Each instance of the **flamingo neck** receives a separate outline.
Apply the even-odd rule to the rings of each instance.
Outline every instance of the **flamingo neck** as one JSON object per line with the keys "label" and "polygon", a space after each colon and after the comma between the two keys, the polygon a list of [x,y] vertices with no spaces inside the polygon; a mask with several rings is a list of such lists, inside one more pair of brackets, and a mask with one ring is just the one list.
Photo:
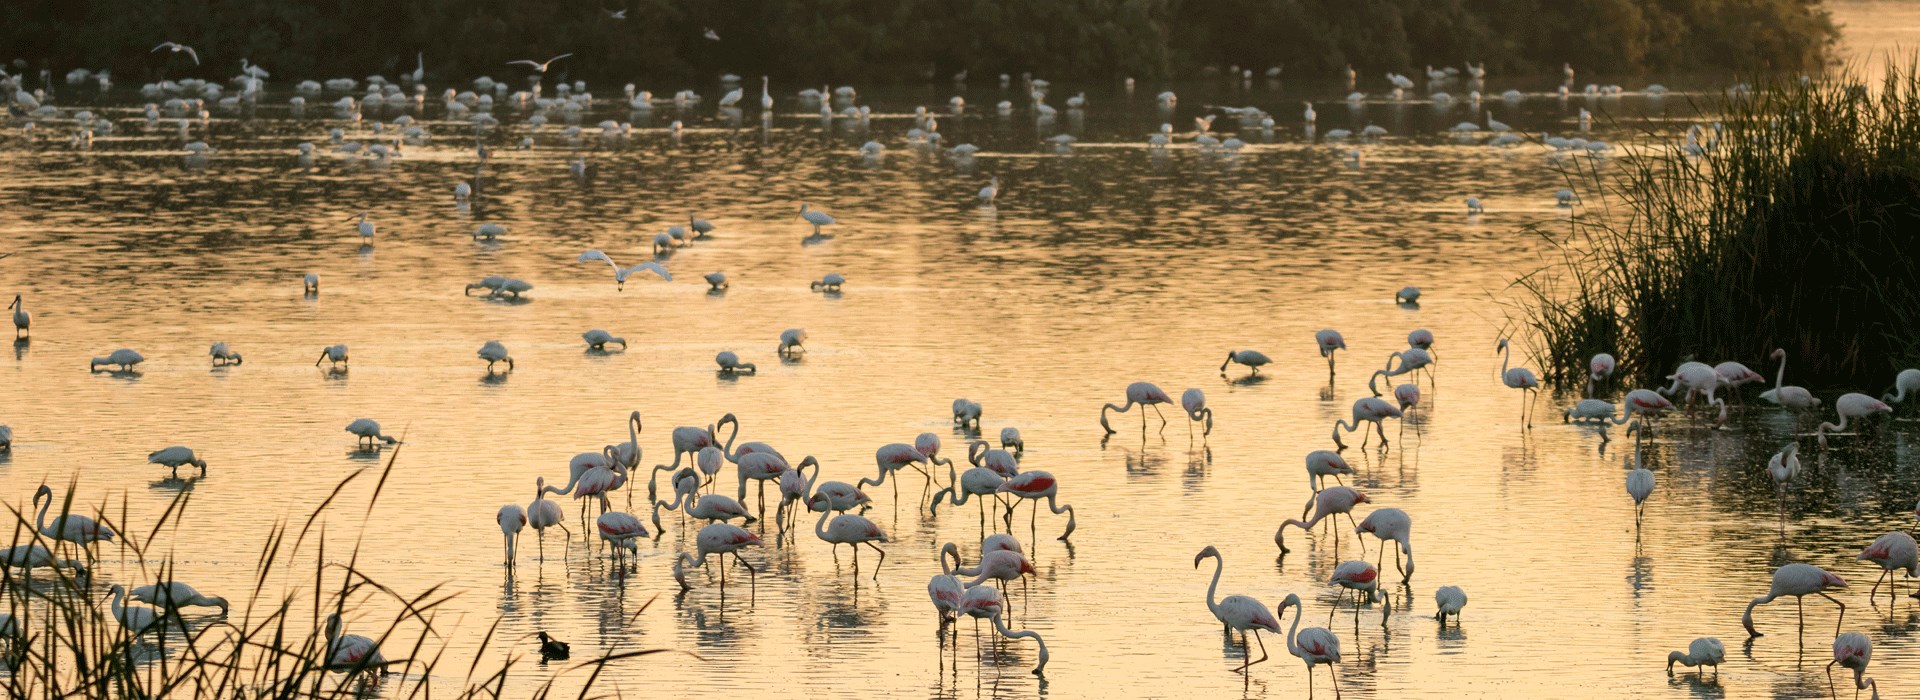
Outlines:
{"label": "flamingo neck", "polygon": [[1208,589],[1207,602],[1209,609],[1219,616],[1219,607],[1215,599],[1217,586],[1221,578],[1224,566],[1222,557],[1217,553],[1213,555],[1216,563],[1216,569],[1213,575]]}
{"label": "flamingo neck", "polygon": [[823,509],[820,517],[816,523],[816,536],[820,539],[824,541],[828,540],[825,529],[828,516],[834,512],[830,498],[827,507]]}
{"label": "flamingo neck", "polygon": [[[1286,643],[1289,653],[1297,657],[1305,659],[1305,655],[1297,644],[1295,639],[1301,619],[1304,615],[1304,610],[1300,608],[1299,602],[1295,602],[1294,606],[1296,609],[1296,617],[1286,636]],[[1288,597],[1297,601],[1293,595]]]}
{"label": "flamingo neck", "polygon": [[1784,375],[1784,371],[1786,363],[1786,355],[1783,353],[1780,360],[1774,385],[1775,389],[1777,389],[1783,385]]}

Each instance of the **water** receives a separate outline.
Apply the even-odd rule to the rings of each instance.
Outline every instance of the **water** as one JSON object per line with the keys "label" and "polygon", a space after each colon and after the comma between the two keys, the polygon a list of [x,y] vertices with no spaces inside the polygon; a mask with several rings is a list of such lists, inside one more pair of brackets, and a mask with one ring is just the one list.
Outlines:
{"label": "water", "polygon": [[[0,367],[4,415],[20,442],[0,463],[0,492],[23,508],[35,487],[79,478],[79,497],[144,535],[181,488],[193,491],[186,518],[158,536],[147,569],[172,556],[178,579],[235,599],[237,621],[270,525],[302,522],[342,479],[361,471],[323,518],[333,561],[358,539],[358,567],[406,596],[442,584],[449,594],[427,648],[447,647],[434,682],[456,686],[494,619],[502,620],[481,669],[533,652],[538,629],[573,643],[576,658],[657,646],[698,653],[621,661],[597,685],[626,694],[673,695],[695,688],[756,696],[1301,696],[1304,667],[1269,637],[1270,660],[1244,679],[1203,602],[1211,570],[1191,557],[1209,543],[1226,555],[1221,592],[1307,600],[1307,625],[1331,625],[1343,640],[1342,691],[1357,697],[1595,694],[1807,697],[1823,693],[1832,606],[1811,600],[1803,645],[1785,601],[1755,613],[1764,636],[1745,648],[1738,616],[1779,563],[1809,561],[1848,578],[1846,627],[1871,634],[1882,687],[1908,685],[1920,606],[1862,595],[1878,571],[1853,556],[1877,535],[1912,523],[1915,424],[1885,422],[1815,458],[1787,500],[1790,524],[1781,536],[1764,461],[1795,429],[1784,415],[1752,405],[1728,432],[1668,423],[1646,454],[1659,482],[1638,537],[1623,483],[1625,446],[1555,420],[1571,397],[1542,402],[1535,432],[1518,429],[1519,396],[1495,380],[1506,283],[1548,253],[1526,225],[1565,230],[1551,193],[1566,180],[1537,146],[1491,150],[1440,134],[1469,110],[1372,103],[1350,114],[1340,86],[1256,82],[1250,90],[1186,84],[1173,117],[1111,87],[1091,87],[1087,114],[1038,131],[1028,116],[996,117],[997,87],[973,84],[966,116],[941,120],[945,141],[983,147],[970,168],[905,144],[913,105],[944,103],[947,86],[863,95],[876,113],[870,132],[823,131],[782,88],[778,119],[734,128],[701,107],[678,143],[663,132],[670,110],[626,143],[565,142],[550,125],[530,152],[499,136],[474,206],[457,209],[449,191],[476,176],[470,136],[428,111],[432,141],[382,169],[323,152],[309,172],[294,167],[294,143],[325,143],[328,109],[290,120],[278,95],[250,119],[216,114],[209,168],[184,169],[171,125],[147,129],[130,95],[100,100],[122,128],[84,152],[10,139],[0,158],[0,287],[25,294],[36,326]],[[622,577],[598,541],[523,538],[518,575],[505,572],[494,511],[529,499],[535,476],[564,482],[568,457],[623,438],[622,416],[643,411],[643,465],[662,461],[670,428],[738,414],[744,439],[819,458],[826,479],[872,476],[874,448],[933,430],[953,457],[966,451],[947,406],[963,395],[985,405],[985,436],[1018,426],[1029,448],[1021,467],[1053,472],[1079,520],[1070,545],[1055,541],[1064,519],[1015,520],[1038,576],[1011,597],[1013,625],[1043,633],[1053,656],[1042,681],[1027,641],[982,656],[963,622],[957,650],[941,645],[923,587],[944,541],[976,558],[980,531],[972,507],[930,518],[917,504],[918,474],[875,489],[872,518],[894,537],[877,581],[813,536],[746,555],[763,572],[752,595],[734,571],[723,599],[715,578],[679,595],[669,565],[694,534],[675,514]],[[1385,451],[1348,449],[1357,489],[1413,515],[1418,576],[1393,594],[1393,617],[1334,605],[1331,569],[1357,552],[1345,527],[1289,536],[1294,553],[1279,558],[1272,531],[1309,497],[1300,460],[1364,392],[1367,375],[1417,327],[1437,335],[1438,384]],[[1647,124],[1683,129],[1687,99],[1634,97],[1491,103],[1497,118],[1530,132],[1572,133],[1579,106],[1598,113],[1590,137],[1623,144]],[[1281,122],[1270,140],[1220,120],[1252,144],[1238,156],[1205,156],[1186,146],[1156,157],[1140,146],[1162,120],[1185,133],[1203,103],[1263,105]],[[1175,409],[1143,435],[1135,412],[1114,418],[1119,434],[1102,441],[1098,408],[1138,380],[1206,390],[1218,424],[1209,440],[1191,440]],[[719,225],[715,238],[667,257],[675,282],[641,277],[616,292],[606,268],[573,261],[592,246],[629,265],[647,258],[648,240],[691,210]],[[365,415],[407,440],[376,507],[363,512],[380,467],[340,427]],[[1717,682],[1661,674],[1666,654],[1698,636],[1719,636],[1730,650]],[[1379,123],[1393,134],[1377,145],[1308,144],[1298,122],[1301,97],[1316,99],[1321,131]],[[169,444],[193,445],[211,464],[206,479],[174,481],[142,455]],[[506,685],[517,696],[549,681],[571,693],[588,673],[521,660]],[[460,296],[460,287],[490,273],[534,283],[523,304]],[[82,361],[126,345],[150,357],[136,377],[82,373]],[[1252,347],[1276,358],[1259,380],[1215,372],[1224,350]],[[1318,328],[1339,328],[1349,342],[1331,390],[1311,338]],[[1458,584],[1472,597],[1459,627],[1436,628],[1432,590]],[[376,635],[396,609],[390,599],[359,595],[348,628]],[[145,581],[130,551],[106,547],[95,585]],[[839,217],[833,240],[803,247],[802,198]],[[472,353],[489,338],[506,343],[519,368],[490,379]],[[579,332],[602,327],[633,342],[628,352],[584,353]],[[761,367],[753,377],[717,377],[711,357],[730,348]],[[791,363],[773,355],[780,330],[806,327],[809,353]],[[352,369],[332,374],[311,360],[333,342],[352,346]],[[220,340],[246,355],[244,366],[209,369],[204,348]],[[365,208],[380,229],[369,251],[342,219]],[[1005,185],[997,210],[969,202],[992,173]],[[807,282],[835,270],[849,279],[841,295],[810,293]],[[592,122],[626,116],[608,84]],[[1069,155],[1038,142],[1060,129],[1080,136]],[[483,221],[510,227],[498,243],[469,240]],[[699,275],[726,271],[733,289],[709,295]],[[1391,303],[1406,283],[1424,288],[1418,309]],[[397,658],[422,631],[411,624],[387,644]],[[877,163],[856,153],[869,137],[889,146]],[[303,298],[299,276],[320,273],[322,293]],[[564,165],[576,153],[591,165],[582,183]],[[1489,213],[1466,218],[1463,197],[1480,196]],[[311,593],[311,571],[275,583]],[[1772,376],[1759,347],[1747,363]]]}

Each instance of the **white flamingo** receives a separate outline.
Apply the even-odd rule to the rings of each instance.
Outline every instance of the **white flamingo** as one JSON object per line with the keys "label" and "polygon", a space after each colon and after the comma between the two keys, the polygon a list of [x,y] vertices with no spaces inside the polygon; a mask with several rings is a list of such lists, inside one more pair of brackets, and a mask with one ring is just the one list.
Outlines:
{"label": "white flamingo", "polygon": [[1197,553],[1193,565],[1198,568],[1202,560],[1211,557],[1215,559],[1216,568],[1207,592],[1207,607],[1226,630],[1238,630],[1241,634],[1244,648],[1246,632],[1251,631],[1263,654],[1256,660],[1250,659],[1234,670],[1242,673],[1252,665],[1268,660],[1268,654],[1259,635],[1262,629],[1278,634],[1282,633],[1278,619],[1269,613],[1263,604],[1256,599],[1246,595],[1231,595],[1216,602],[1215,595],[1224,568],[1223,559],[1215,547],[1210,545]]}
{"label": "white flamingo", "polygon": [[1826,447],[1826,437],[1829,431],[1837,433],[1845,431],[1849,425],[1850,421],[1861,420],[1877,413],[1891,413],[1891,407],[1881,401],[1861,393],[1847,393],[1838,398],[1835,403],[1836,412],[1839,417],[1839,423],[1821,422],[1816,431],[1816,437],[1822,448]]}
{"label": "white flamingo", "polygon": [[[1343,430],[1349,433],[1360,429],[1361,422],[1371,422],[1382,441],[1382,447],[1386,448],[1387,444],[1382,421],[1387,418],[1401,418],[1404,414],[1399,408],[1377,397],[1362,397],[1354,402],[1351,409],[1351,418],[1347,421],[1335,421],[1331,434],[1339,450],[1343,450],[1347,447],[1340,438],[1340,434]],[[1363,448],[1371,436],[1363,433]]]}
{"label": "white flamingo", "polygon": [[1784,373],[1786,362],[1786,353],[1784,349],[1775,349],[1769,358],[1778,360],[1779,363],[1774,386],[1760,394],[1761,399],[1790,409],[1804,411],[1816,408],[1820,405],[1820,400],[1803,387],[1784,385]]}
{"label": "white flamingo", "polygon": [[[1163,429],[1166,422],[1163,414],[1159,414],[1158,404],[1171,404],[1172,400],[1165,392],[1155,385],[1147,382],[1136,382],[1126,386],[1126,402],[1123,406],[1110,403],[1103,405],[1100,418],[1101,427],[1110,435],[1117,432],[1108,425],[1107,411],[1125,413],[1137,405],[1143,408],[1152,406],[1161,419]],[[1147,428],[1143,409],[1142,416],[1142,433]]]}
{"label": "white flamingo", "polygon": [[1848,588],[1845,580],[1818,567],[1802,563],[1792,563],[1781,566],[1774,572],[1768,594],[1752,599],[1743,616],[1743,625],[1752,637],[1763,636],[1753,627],[1752,612],[1756,606],[1770,603],[1780,597],[1789,596],[1796,597],[1801,630],[1805,629],[1803,601],[1805,595],[1817,595],[1837,604],[1840,614],[1836,621],[1836,635],[1844,618],[1845,604],[1823,592],[1831,588]]}
{"label": "white flamingo", "polygon": [[1507,367],[1510,354],[1509,341],[1503,337],[1498,344],[1498,350],[1503,356],[1500,378],[1505,386],[1523,390],[1523,425],[1527,428],[1531,427],[1532,399],[1536,398],[1540,383],[1531,370],[1523,367]]}
{"label": "white flamingo", "polygon": [[1311,627],[1305,630],[1298,629],[1304,613],[1299,596],[1290,593],[1277,608],[1279,616],[1284,617],[1287,607],[1296,608],[1296,619],[1286,636],[1288,651],[1306,664],[1309,675],[1310,695],[1314,666],[1322,664],[1327,664],[1338,696],[1338,679],[1332,665],[1342,662],[1339,639],[1325,627]]}

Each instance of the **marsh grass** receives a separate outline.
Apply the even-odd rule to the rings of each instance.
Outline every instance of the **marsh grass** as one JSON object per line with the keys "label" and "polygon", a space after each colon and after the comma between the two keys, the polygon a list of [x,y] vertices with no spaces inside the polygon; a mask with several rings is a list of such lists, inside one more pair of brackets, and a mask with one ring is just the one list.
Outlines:
{"label": "marsh grass", "polygon": [[[15,617],[18,634],[0,641],[6,652],[0,684],[7,698],[146,698],[169,697],[274,698],[366,697],[377,691],[389,697],[501,697],[513,671],[523,660],[521,641],[498,638],[499,618],[489,627],[461,681],[452,687],[440,665],[454,632],[436,627],[436,611],[454,597],[435,586],[411,596],[383,585],[358,565],[359,542],[330,560],[321,515],[335,509],[345,488],[371,471],[366,469],[344,478],[297,528],[280,521],[265,531],[250,591],[201,591],[228,595],[232,609],[228,615],[196,614],[195,609],[165,617],[164,631],[135,638],[111,616],[109,582],[73,569],[6,569],[0,579],[0,601]],[[144,532],[131,531],[124,495],[116,518],[99,517],[117,533],[115,543],[95,543],[102,550],[118,547],[122,557],[137,564],[141,581],[122,582],[129,590],[145,581],[172,581],[172,564],[148,556],[163,533],[176,529],[191,503],[191,491],[182,491]],[[351,632],[374,638],[389,660],[385,668],[328,668],[325,621],[329,613],[341,615]],[[555,693],[554,682],[565,676],[584,676],[578,697],[585,698],[610,664],[672,650],[646,649],[614,652],[553,672],[532,696],[543,699]],[[40,544],[63,557],[86,560],[89,556],[70,543],[55,543],[34,529],[33,515],[15,510],[13,545]],[[350,609],[378,599],[398,611],[385,622],[357,618]],[[361,518],[371,513],[400,454],[396,447],[380,472]],[[73,512],[73,483],[62,501],[49,514]],[[416,632],[411,647],[393,648],[402,631]],[[292,578],[311,581],[311,590],[287,584]],[[504,658],[496,668],[481,667],[488,657]],[[375,683],[382,673],[399,674]]]}
{"label": "marsh grass", "polygon": [[1614,160],[1618,171],[1604,174],[1590,164],[1568,173],[1569,179],[1609,194],[1588,201],[1616,202],[1576,215],[1566,236],[1540,230],[1558,248],[1556,261],[1513,282],[1520,298],[1508,321],[1532,332],[1538,342],[1532,351],[1548,381],[1564,387],[1584,383],[1587,359],[1599,351],[1615,354],[1625,379],[1650,385],[1683,361],[1742,361],[1772,378],[1767,356],[1776,347],[1789,352],[1788,384],[1882,388],[1898,368],[1913,365],[1920,352],[1920,71],[1892,64],[1877,91],[1856,82],[1850,70],[1811,80],[1775,82],[1713,100],[1702,113],[1720,115],[1720,129],[1707,128],[1697,156],[1666,134],[1644,134],[1654,146]]}

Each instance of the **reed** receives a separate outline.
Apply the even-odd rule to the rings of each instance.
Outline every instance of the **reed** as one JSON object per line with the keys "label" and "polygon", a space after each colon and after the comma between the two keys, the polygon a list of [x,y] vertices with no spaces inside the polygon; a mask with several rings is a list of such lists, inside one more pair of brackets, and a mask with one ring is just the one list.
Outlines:
{"label": "reed", "polygon": [[[135,637],[113,618],[101,576],[67,568],[5,569],[0,579],[0,605],[15,617],[16,633],[0,640],[7,665],[0,684],[7,698],[153,698],[164,697],[307,698],[365,697],[376,674],[399,673],[400,683],[388,690],[391,697],[499,697],[524,654],[509,648],[503,655],[497,647],[525,642],[496,638],[500,620],[495,620],[458,685],[446,681],[454,676],[437,670],[453,632],[435,627],[436,611],[454,597],[435,586],[411,596],[384,585],[358,567],[358,545],[329,559],[327,535],[317,522],[364,471],[348,476],[295,528],[281,521],[265,532],[250,592],[229,591],[232,609],[226,616],[184,614],[165,617],[164,631]],[[116,542],[93,546],[120,549],[120,555],[139,566],[142,581],[172,581],[171,563],[147,556],[156,541],[179,522],[190,505],[191,491],[180,493],[146,532],[131,532],[123,496],[117,517],[99,517],[117,533]],[[385,668],[329,668],[324,625],[329,612],[350,620],[354,631],[374,639],[389,658]],[[612,663],[671,650],[644,649],[613,652],[563,669],[539,685],[532,697],[547,698],[562,677],[581,677],[583,698]],[[33,514],[15,510],[14,546],[40,544],[67,558],[86,559],[77,547],[45,538],[33,527]],[[381,598],[398,611],[385,621],[357,620],[348,608]],[[367,501],[365,513],[371,513],[400,453],[395,447]],[[72,483],[65,501],[55,504],[50,515],[72,513]],[[402,631],[418,632],[411,647],[393,648]],[[496,668],[482,668],[482,659],[505,657]],[[312,587],[304,591],[288,582],[309,579]]]}
{"label": "reed", "polygon": [[1626,379],[1653,384],[1681,361],[1742,361],[1770,375],[1766,357],[1776,347],[1789,352],[1789,384],[1880,390],[1897,369],[1920,361],[1920,356],[1920,151],[1920,70],[1891,64],[1877,90],[1859,83],[1851,70],[1820,78],[1772,82],[1713,100],[1702,113],[1721,115],[1695,145],[1674,142],[1672,134],[1645,134],[1650,145],[1616,160],[1617,172],[1603,174],[1590,165],[1568,173],[1569,180],[1606,191],[1606,204],[1575,217],[1568,235],[1546,235],[1557,249],[1553,262],[1516,280],[1519,307],[1510,309],[1509,323],[1531,331],[1538,342],[1532,351],[1549,382],[1569,387],[1585,381],[1586,360],[1597,351],[1615,354]]}

